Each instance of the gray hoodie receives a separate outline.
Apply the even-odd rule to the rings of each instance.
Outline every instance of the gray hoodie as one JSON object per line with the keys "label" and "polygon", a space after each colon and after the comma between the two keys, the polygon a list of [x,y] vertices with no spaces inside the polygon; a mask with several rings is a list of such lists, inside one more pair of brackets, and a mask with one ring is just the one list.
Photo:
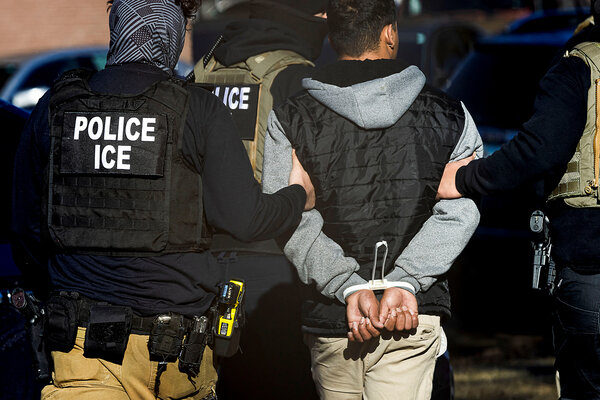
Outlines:
{"label": "gray hoodie", "polygon": [[[410,283],[417,291],[425,291],[435,282],[437,277],[447,271],[468,242],[479,222],[479,213],[474,201],[463,198],[454,200],[441,200],[433,207],[432,214],[395,262],[395,268],[386,275],[386,280]],[[310,79],[303,80],[303,87],[313,97],[327,107],[364,129],[380,129],[390,127],[405,113],[424,87],[425,77],[417,67],[410,66],[399,73],[346,87],[339,87]],[[304,213],[300,224],[285,246],[284,252],[297,269],[301,280],[305,283],[315,283],[317,289],[324,295],[345,302],[343,293],[348,287],[367,283],[356,273],[360,266],[353,258],[345,256],[341,247],[322,232],[323,219],[318,210],[314,209]],[[264,157],[263,192],[272,193],[288,185],[292,147],[273,111],[269,118]],[[476,152],[478,157],[482,157],[483,145],[474,121],[462,104],[465,115],[464,130],[451,156],[451,161],[463,159]]]}

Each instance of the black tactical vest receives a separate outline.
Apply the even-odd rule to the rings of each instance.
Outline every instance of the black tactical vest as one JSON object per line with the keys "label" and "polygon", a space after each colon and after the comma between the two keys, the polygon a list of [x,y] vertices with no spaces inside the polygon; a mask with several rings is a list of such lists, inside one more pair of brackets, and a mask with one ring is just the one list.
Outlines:
{"label": "black tactical vest", "polygon": [[[432,213],[438,186],[445,166],[462,133],[464,126],[464,114],[459,102],[449,98],[442,93],[424,89],[405,114],[392,126],[386,129],[364,130],[319,103],[307,94],[301,95],[277,111],[277,117],[313,182],[317,196],[316,205],[324,220],[323,232],[342,247],[346,255],[355,258],[361,266],[359,273],[366,281],[371,278],[375,243],[385,239],[390,247],[386,271],[391,270],[396,259]],[[344,305],[316,294],[303,307],[303,324],[306,331],[321,335],[345,335],[347,328]],[[442,279],[426,292],[417,293],[420,313],[450,316],[450,299],[447,282]]]}
{"label": "black tactical vest", "polygon": [[177,252],[201,252],[207,248],[210,240],[203,213],[201,179],[199,174],[186,166],[179,149],[188,107],[188,92],[181,81],[174,79],[158,82],[143,93],[129,96],[93,93],[88,86],[89,72],[77,70],[67,73],[53,86],[49,109],[51,149],[47,178],[48,196],[45,212],[49,235],[60,251],[84,254],[152,256]]}

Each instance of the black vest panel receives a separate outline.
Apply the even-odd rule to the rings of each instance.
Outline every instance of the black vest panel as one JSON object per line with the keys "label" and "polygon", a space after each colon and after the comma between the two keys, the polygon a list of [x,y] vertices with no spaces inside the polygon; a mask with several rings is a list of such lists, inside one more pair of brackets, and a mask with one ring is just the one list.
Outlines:
{"label": "black vest panel", "polygon": [[46,214],[49,235],[59,250],[73,253],[124,256],[150,256],[178,252],[201,252],[209,246],[210,238],[203,215],[201,178],[199,174],[187,167],[179,149],[188,107],[188,92],[180,81],[174,79],[158,82],[142,94],[129,96],[92,93],[87,83],[90,73],[85,71],[70,71],[53,86],[49,109],[51,150],[47,179],[48,191]]}
{"label": "black vest panel", "polygon": [[[386,271],[390,271],[394,266],[394,262],[432,213],[438,186],[444,169],[463,131],[464,125],[464,114],[459,102],[449,98],[440,92],[424,89],[405,114],[390,128],[365,130],[320,104],[307,94],[300,95],[277,111],[277,117],[313,182],[317,196],[316,207],[324,218],[323,232],[342,247],[346,255],[355,258],[361,266],[358,273],[365,279],[371,279],[375,244],[382,240],[387,241],[389,248]],[[304,306],[304,329],[323,335],[337,335],[346,333],[345,308],[336,301],[328,301],[322,296],[315,296]],[[419,312],[425,314],[449,315],[450,300],[447,282],[441,281],[426,292],[418,293]]]}

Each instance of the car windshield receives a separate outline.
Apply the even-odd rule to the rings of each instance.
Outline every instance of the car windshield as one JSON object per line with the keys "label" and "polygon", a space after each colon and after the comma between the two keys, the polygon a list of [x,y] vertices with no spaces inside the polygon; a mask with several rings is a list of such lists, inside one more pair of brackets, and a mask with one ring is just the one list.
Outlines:
{"label": "car windshield", "polygon": [[94,70],[99,70],[104,67],[106,60],[106,56],[104,53],[92,54],[83,56],[64,58],[45,64],[41,67],[34,70],[21,85],[21,90],[38,87],[46,87],[63,73],[69,70],[79,68],[84,68]]}
{"label": "car windshield", "polygon": [[538,83],[550,65],[560,48],[559,45],[540,43],[535,44],[518,42],[509,43],[497,42],[482,43],[470,54],[452,78],[446,90],[450,95],[463,101],[478,125],[487,125],[499,128],[517,128],[531,115]]}

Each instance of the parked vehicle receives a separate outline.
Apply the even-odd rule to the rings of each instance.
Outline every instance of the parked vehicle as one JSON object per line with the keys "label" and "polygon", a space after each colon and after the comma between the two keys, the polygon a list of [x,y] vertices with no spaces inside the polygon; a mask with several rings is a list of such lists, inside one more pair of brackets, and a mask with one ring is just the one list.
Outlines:
{"label": "parked vehicle", "polygon": [[86,47],[45,52],[34,56],[16,58],[0,60],[0,98],[24,109],[32,109],[40,98],[49,88],[54,80],[64,72],[71,69],[80,68],[86,68],[94,70],[101,69],[105,66],[107,47]]}
{"label": "parked vehicle", "polygon": [[[32,56],[11,58],[0,60],[0,98],[16,106],[27,110],[31,110],[56,79],[63,73],[71,69],[82,68],[97,70],[104,68],[108,49],[104,47],[83,47],[77,48],[54,50]],[[176,75],[185,76],[192,70],[192,66],[180,60],[176,68]]]}
{"label": "parked vehicle", "polygon": [[[414,21],[409,18],[400,22],[398,26],[399,40],[399,49],[398,58],[417,66],[425,73],[429,83],[440,88],[456,67],[472,48],[475,42],[484,32],[471,22],[457,21],[447,18],[442,18]],[[199,17],[193,28],[193,52],[195,60],[200,60],[211,48],[228,23],[237,19],[246,18],[248,13],[248,2],[244,0],[211,0],[203,3]],[[326,38],[323,45],[321,56],[315,62],[317,66],[329,64],[337,59]]]}

